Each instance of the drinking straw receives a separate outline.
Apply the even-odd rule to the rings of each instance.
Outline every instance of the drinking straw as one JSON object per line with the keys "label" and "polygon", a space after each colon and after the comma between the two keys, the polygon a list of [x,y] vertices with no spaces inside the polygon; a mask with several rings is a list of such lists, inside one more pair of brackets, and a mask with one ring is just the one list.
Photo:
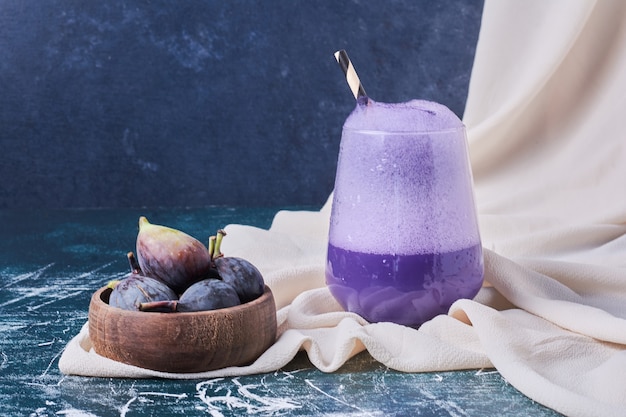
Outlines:
{"label": "drinking straw", "polygon": [[365,91],[356,72],[354,67],[351,62],[346,51],[344,50],[338,50],[334,55],[336,59],[343,71],[346,78],[348,84],[356,100],[359,101],[363,99],[367,102],[367,96]]}

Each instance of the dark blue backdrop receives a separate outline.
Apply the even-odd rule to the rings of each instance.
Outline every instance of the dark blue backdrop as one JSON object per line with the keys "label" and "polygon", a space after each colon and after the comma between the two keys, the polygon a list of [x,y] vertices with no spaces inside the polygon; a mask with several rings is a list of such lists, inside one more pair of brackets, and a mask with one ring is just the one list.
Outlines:
{"label": "dark blue backdrop", "polygon": [[332,0],[218,1],[113,0],[104,2],[72,0],[3,0],[0,4],[0,208],[39,207],[109,207],[239,205],[321,205],[332,190],[342,123],[355,104],[333,55],[336,49],[347,49],[370,96],[379,101],[404,101],[415,97],[440,101],[462,116],[482,11],[482,1],[453,0],[337,1]]}

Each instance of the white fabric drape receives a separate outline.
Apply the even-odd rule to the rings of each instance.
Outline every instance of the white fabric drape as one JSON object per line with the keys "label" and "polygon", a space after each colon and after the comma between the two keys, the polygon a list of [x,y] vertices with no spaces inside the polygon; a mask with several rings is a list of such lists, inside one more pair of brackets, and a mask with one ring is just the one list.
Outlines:
{"label": "white fabric drape", "polygon": [[243,225],[228,225],[223,247],[225,254],[247,258],[261,269],[276,298],[280,328],[277,342],[252,366],[192,375],[166,374],[135,368],[104,359],[91,350],[86,326],[68,345],[58,365],[64,373],[105,376],[192,378],[246,374],[272,371],[288,363],[298,350],[305,349],[314,365],[331,373],[357,352],[367,349],[374,358],[393,369],[409,372],[495,367],[512,385],[534,400],[569,416],[626,416],[626,136],[623,125],[626,118],[626,2],[619,0],[486,0],[464,120],[467,127],[482,238],[485,249],[486,285],[474,300],[459,300],[446,315],[439,316],[415,330],[388,323],[369,324],[354,314],[343,312],[324,286],[324,269],[329,210],[328,202],[320,212],[278,212],[269,231]]}

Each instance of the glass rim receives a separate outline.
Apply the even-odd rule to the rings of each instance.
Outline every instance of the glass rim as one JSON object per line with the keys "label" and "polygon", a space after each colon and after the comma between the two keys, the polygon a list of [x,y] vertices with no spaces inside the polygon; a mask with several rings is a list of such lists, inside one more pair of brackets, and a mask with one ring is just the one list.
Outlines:
{"label": "glass rim", "polygon": [[379,136],[382,135],[406,135],[415,134],[426,135],[424,134],[435,135],[455,133],[461,131],[465,132],[467,127],[463,124],[457,127],[452,127],[443,129],[403,130],[391,130],[369,129],[362,129],[347,127],[343,126],[342,131],[346,131],[353,132],[365,135]]}

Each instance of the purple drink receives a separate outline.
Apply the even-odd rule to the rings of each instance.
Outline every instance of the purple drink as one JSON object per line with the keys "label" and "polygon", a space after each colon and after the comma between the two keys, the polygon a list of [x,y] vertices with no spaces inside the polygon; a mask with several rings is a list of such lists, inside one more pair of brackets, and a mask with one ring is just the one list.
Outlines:
{"label": "purple drink", "polygon": [[463,123],[448,109],[436,103],[415,100],[398,104],[377,103],[371,100],[360,102],[344,124],[338,163],[330,225],[326,281],[332,293],[346,310],[358,313],[369,321],[390,321],[416,327],[438,314],[444,313],[456,299],[474,297],[482,285],[483,273],[482,252],[473,196],[472,180]]}
{"label": "purple drink", "polygon": [[337,298],[344,309],[357,313],[370,322],[390,321],[413,327],[417,327],[424,322],[439,314],[445,314],[454,301],[461,298],[473,298],[481,287],[483,279],[483,261],[481,245],[475,245],[471,247],[451,252],[407,255],[376,254],[355,252],[329,245],[326,269],[326,282],[332,294]]}

